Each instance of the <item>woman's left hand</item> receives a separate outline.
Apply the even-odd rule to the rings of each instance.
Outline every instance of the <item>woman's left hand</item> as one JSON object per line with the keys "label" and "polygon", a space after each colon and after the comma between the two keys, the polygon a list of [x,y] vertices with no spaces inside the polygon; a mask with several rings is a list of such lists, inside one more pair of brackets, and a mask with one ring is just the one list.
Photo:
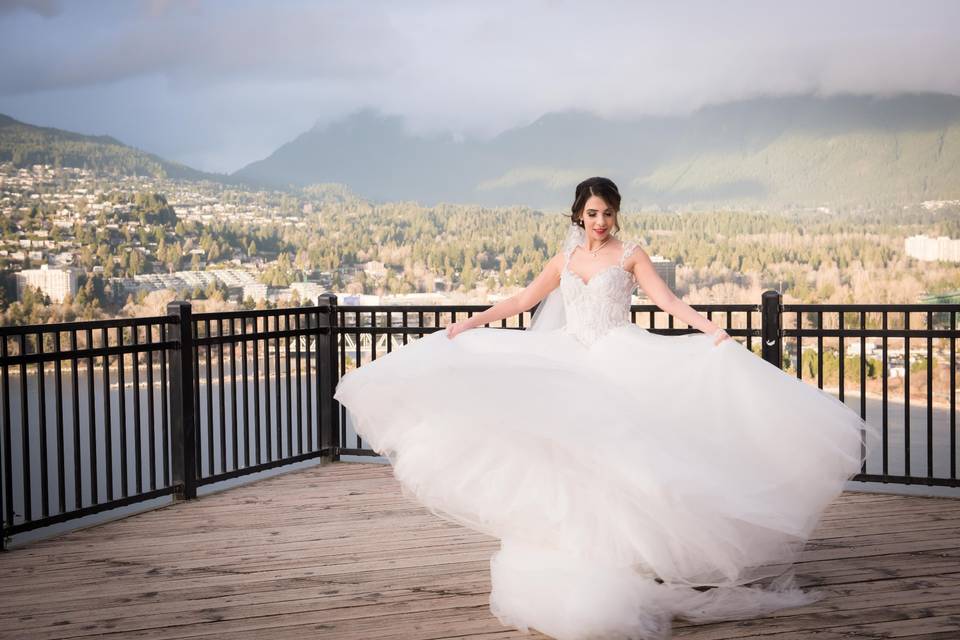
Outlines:
{"label": "woman's left hand", "polygon": [[715,339],[714,346],[718,345],[725,340],[731,339],[730,337],[724,329],[718,328],[712,335]]}
{"label": "woman's left hand", "polygon": [[474,327],[466,320],[448,324],[445,329],[447,337],[450,339],[461,333]]}

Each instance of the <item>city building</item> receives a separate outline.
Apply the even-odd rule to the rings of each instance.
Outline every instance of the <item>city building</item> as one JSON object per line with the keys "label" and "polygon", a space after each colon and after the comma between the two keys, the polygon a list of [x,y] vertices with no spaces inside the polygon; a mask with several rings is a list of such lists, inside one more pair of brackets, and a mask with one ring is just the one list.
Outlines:
{"label": "city building", "polygon": [[368,276],[376,278],[382,278],[386,276],[387,270],[383,262],[373,260],[365,263],[364,266],[364,271]]}
{"label": "city building", "polygon": [[669,260],[659,255],[652,255],[651,260],[657,273],[665,282],[671,291],[676,291],[676,264],[671,260]]}
{"label": "city building", "polygon": [[377,295],[369,294],[336,293],[339,305],[344,305],[357,306],[361,305],[370,306],[374,306],[382,304],[381,297]]}
{"label": "city building", "polygon": [[244,288],[248,285],[256,283],[256,278],[251,272],[240,269],[218,269],[206,271],[181,271],[170,273],[141,274],[131,278],[117,279],[122,287],[129,292],[143,291],[172,290],[176,291],[200,289],[204,290],[212,284],[224,285],[229,289]]}
{"label": "city building", "polygon": [[290,284],[290,288],[294,293],[295,291],[301,301],[307,300],[316,301],[320,295],[325,292],[325,288],[318,283],[312,282],[295,282]]}
{"label": "city building", "polygon": [[923,235],[906,237],[905,244],[905,252],[909,256],[922,261],[937,261],[960,262],[960,239],[954,239],[944,236],[934,238]]}
{"label": "city building", "polygon": [[266,300],[268,295],[269,289],[268,285],[260,283],[251,283],[243,285],[242,290],[243,291],[242,296],[244,300],[251,299],[255,302],[262,302]]}
{"label": "city building", "polygon": [[74,296],[77,292],[79,271],[71,268],[57,268],[51,269],[46,264],[37,269],[29,269],[16,273],[17,297],[22,300],[25,289],[29,286],[38,289],[50,298],[51,302],[60,303],[68,296]]}

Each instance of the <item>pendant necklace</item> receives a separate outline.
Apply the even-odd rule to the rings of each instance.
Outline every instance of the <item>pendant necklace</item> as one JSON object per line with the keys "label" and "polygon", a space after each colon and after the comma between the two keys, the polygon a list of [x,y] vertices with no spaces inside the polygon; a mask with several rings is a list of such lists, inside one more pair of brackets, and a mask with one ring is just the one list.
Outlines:
{"label": "pendant necklace", "polygon": [[610,238],[609,237],[603,241],[596,249],[592,250],[587,249],[588,252],[591,253],[592,257],[596,258],[597,256],[597,252],[608,242]]}

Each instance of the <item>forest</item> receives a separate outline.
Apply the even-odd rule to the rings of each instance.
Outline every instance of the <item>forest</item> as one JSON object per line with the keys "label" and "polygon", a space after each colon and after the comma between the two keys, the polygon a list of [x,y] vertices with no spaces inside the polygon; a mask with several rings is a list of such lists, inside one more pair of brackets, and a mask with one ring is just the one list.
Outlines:
{"label": "forest", "polygon": [[[10,242],[23,229],[74,245],[75,264],[86,272],[81,300],[67,301],[73,317],[130,313],[143,301],[118,294],[114,278],[191,269],[252,268],[261,282],[280,288],[302,280],[325,280],[333,291],[384,295],[441,290],[457,302],[485,303],[491,294],[508,295],[529,283],[555,253],[569,223],[568,213],[519,207],[486,207],[446,203],[428,207],[412,202],[373,203],[330,184],[309,188],[268,205],[282,213],[275,220],[255,223],[223,216],[206,223],[182,217],[161,193],[110,191],[99,198],[110,206],[69,227],[57,223],[55,206],[41,203],[2,222],[0,235]],[[763,289],[781,290],[786,302],[831,303],[915,303],[921,295],[960,290],[960,270],[955,263],[922,263],[904,254],[904,238],[919,233],[960,237],[960,211],[956,206],[932,210],[919,206],[837,212],[824,211],[621,211],[619,237],[637,240],[650,255],[659,255],[677,264],[677,293],[690,303],[757,303]],[[4,322],[46,321],[56,310],[37,303],[28,314],[23,305],[11,304]],[[217,186],[217,200],[252,207],[250,191]],[[226,299],[228,291],[175,293]],[[382,275],[370,275],[363,266],[372,261],[383,264]],[[14,300],[8,278],[5,299]]]}

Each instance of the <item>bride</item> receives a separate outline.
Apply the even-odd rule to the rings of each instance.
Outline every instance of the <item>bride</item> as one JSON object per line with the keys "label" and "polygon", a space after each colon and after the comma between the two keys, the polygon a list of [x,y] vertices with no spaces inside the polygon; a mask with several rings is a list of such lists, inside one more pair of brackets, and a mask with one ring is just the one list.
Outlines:
{"label": "bride", "polygon": [[[514,296],[345,374],[334,397],[349,410],[357,433],[390,461],[404,495],[416,499],[436,515],[501,539],[500,549],[491,556],[490,610],[503,624],[526,631],[532,628],[559,639],[612,638],[669,638],[674,617],[696,622],[748,618],[817,601],[823,594],[798,588],[791,570],[823,511],[860,467],[863,438],[877,432],[840,401],[759,358],[671,293],[640,246],[614,238],[621,197],[613,181],[597,177],[577,185],[566,242],[529,286]],[[644,330],[630,321],[631,295],[637,284],[658,307],[703,333],[664,336]],[[531,308],[540,302],[528,332],[481,327]]]}

